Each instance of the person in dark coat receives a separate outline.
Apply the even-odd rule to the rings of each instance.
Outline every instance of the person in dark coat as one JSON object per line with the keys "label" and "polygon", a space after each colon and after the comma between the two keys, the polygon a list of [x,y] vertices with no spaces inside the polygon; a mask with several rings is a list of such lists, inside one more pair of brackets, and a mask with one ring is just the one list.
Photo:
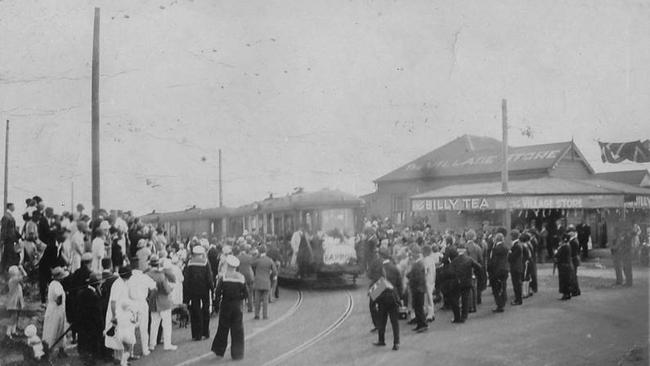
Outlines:
{"label": "person in dark coat", "polygon": [[[382,275],[382,269],[383,259],[378,256],[377,247],[372,251],[374,252],[369,253],[368,262],[368,269],[367,276],[369,280],[369,287],[375,284],[375,283]],[[377,303],[371,299],[369,299],[369,306],[371,318],[373,325],[371,332],[374,332],[378,330],[379,326],[378,318],[379,312]]]}
{"label": "person in dark coat", "polygon": [[183,293],[184,303],[187,304],[190,310],[191,330],[193,340],[198,341],[202,339],[202,337],[209,338],[210,302],[210,291],[214,286],[214,279],[209,265],[205,256],[205,250],[202,246],[198,245],[192,248],[192,257],[185,268],[183,286]]}
{"label": "person in dark coat", "polygon": [[385,333],[387,321],[390,317],[393,335],[393,350],[399,350],[400,340],[399,331],[398,314],[400,303],[400,299],[403,293],[403,287],[400,273],[396,266],[390,260],[390,254],[388,250],[381,248],[380,253],[382,261],[382,272],[386,280],[392,285],[392,289],[385,290],[376,300],[378,307],[378,342],[373,344],[377,346],[385,346]]}
{"label": "person in dark coat", "polygon": [[411,292],[412,302],[412,306],[415,313],[416,328],[412,330],[418,332],[422,332],[427,330],[428,326],[426,322],[426,316],[424,310],[424,302],[426,290],[426,282],[425,269],[422,260],[421,252],[419,247],[415,246],[411,250],[411,259],[413,262],[411,269],[407,275],[409,282],[409,288]]}
{"label": "person in dark coat", "polygon": [[[472,279],[475,274],[481,283],[482,269],[479,263],[467,255],[465,249],[460,250],[461,254],[453,247],[449,254],[451,261],[449,265],[449,269],[446,273],[453,275],[455,285],[452,291],[449,301],[454,314],[453,323],[463,323],[467,320],[470,304],[470,293],[472,289]],[[462,308],[459,304],[459,298],[461,300]]]}
{"label": "person in dark coat", "polygon": [[526,233],[530,238],[528,245],[531,251],[531,259],[529,264],[530,280],[530,288],[531,292],[530,295],[537,293],[538,289],[537,270],[537,264],[540,244],[539,237],[534,228],[533,228],[526,232]]}
{"label": "person in dark coat", "polygon": [[312,272],[313,256],[313,251],[310,243],[303,230],[303,232],[300,237],[300,242],[297,257],[298,274],[300,278],[304,278]]}
{"label": "person in dark coat", "polygon": [[[617,236],[613,243],[611,250],[612,256],[616,277],[616,285],[620,285],[631,286],[633,285],[632,269],[632,263],[633,253],[631,233],[625,231],[622,227],[618,227],[616,231],[617,232]],[[623,276],[625,276],[625,283],[623,280]]]}
{"label": "person in dark coat", "polygon": [[482,247],[475,242],[477,236],[475,230],[467,230],[466,237],[467,242],[465,245],[466,251],[466,255],[476,261],[481,267],[481,274],[475,273],[474,277],[472,280],[472,290],[470,296],[470,305],[469,312],[476,312],[476,306],[481,304],[482,300],[481,292],[484,288],[484,284],[478,278],[485,278],[483,273],[485,264],[484,263],[484,253]]}
{"label": "person in dark coat", "polygon": [[40,260],[38,270],[39,286],[41,302],[45,305],[47,298],[47,288],[51,279],[51,270],[55,267],[63,267],[67,265],[61,255],[61,245],[63,241],[63,233],[59,233],[59,241],[55,240],[46,244],[46,247]]}
{"label": "person in dark coat", "polygon": [[523,270],[522,279],[524,284],[522,294],[522,298],[527,298],[533,295],[532,289],[530,285],[532,281],[532,268],[535,264],[534,259],[534,250],[532,246],[530,241],[531,237],[527,232],[523,232],[519,237],[518,243],[521,245],[522,253]]}
{"label": "person in dark coat", "polygon": [[18,265],[20,260],[20,254],[15,249],[15,245],[18,243],[20,236],[19,232],[16,227],[16,222],[13,216],[13,213],[15,209],[13,203],[8,203],[6,207],[6,211],[0,221],[0,242],[1,246],[0,250],[2,250],[0,270],[4,273],[11,265]]}
{"label": "person in dark coat", "polygon": [[512,246],[508,255],[508,263],[509,261],[511,279],[515,298],[511,303],[511,305],[522,305],[522,282],[524,269],[523,266],[523,249],[521,243],[518,241],[519,233],[516,229],[511,231]]}
{"label": "person in dark coat", "polygon": [[582,255],[582,259],[588,258],[588,245],[589,239],[591,235],[591,230],[590,226],[586,223],[584,219],[580,223],[576,228],[577,234],[577,238]]}
{"label": "person in dark coat", "polygon": [[497,307],[492,312],[503,312],[507,299],[507,280],[509,272],[508,251],[504,243],[504,235],[500,233],[495,235],[494,240],[494,244],[490,253],[488,264],[488,274],[490,279],[490,283]]}
{"label": "person in dark coat", "polygon": [[78,326],[83,318],[79,318],[77,310],[79,303],[78,296],[79,290],[85,287],[91,275],[91,271],[92,255],[89,253],[84,253],[81,257],[81,264],[79,268],[69,276],[65,278],[62,284],[66,293],[66,317],[71,326],[73,338],[76,337]]}
{"label": "person in dark coat", "polygon": [[577,272],[579,267],[581,263],[580,258],[580,245],[577,238],[577,233],[574,227],[572,225],[567,228],[567,233],[570,237],[569,244],[571,248],[571,252],[573,268],[574,273],[573,278],[573,290],[570,296],[579,296],[581,293],[579,285],[578,276]]}
{"label": "person in dark coat", "polygon": [[563,295],[561,300],[568,300],[571,298],[573,277],[574,272],[571,252],[571,248],[569,244],[570,236],[565,234],[561,243],[561,244],[555,254],[555,264],[558,270],[559,292]]}
{"label": "person in dark coat", "polygon": [[211,349],[218,357],[223,357],[227,348],[229,332],[231,337],[231,357],[235,360],[241,360],[244,356],[244,333],[242,307],[242,301],[248,297],[248,292],[245,283],[244,276],[235,270],[240,264],[238,259],[232,255],[228,255],[226,259],[227,268],[215,291],[216,299],[221,302],[221,309],[219,315],[219,325]]}
{"label": "person in dark coat", "polygon": [[77,306],[75,310],[78,318],[84,320],[77,325],[78,339],[77,349],[86,366],[94,364],[94,360],[99,359],[103,354],[103,343],[104,313],[102,313],[100,289],[102,282],[102,275],[99,273],[93,273],[86,281],[85,286],[80,289],[77,294]]}

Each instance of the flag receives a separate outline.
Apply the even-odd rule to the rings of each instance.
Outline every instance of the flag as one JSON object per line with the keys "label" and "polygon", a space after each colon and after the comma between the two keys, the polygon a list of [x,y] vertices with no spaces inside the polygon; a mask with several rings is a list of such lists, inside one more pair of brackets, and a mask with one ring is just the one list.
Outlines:
{"label": "flag", "polygon": [[650,162],[650,140],[641,141],[637,140],[637,141],[618,143],[610,143],[598,142],[601,150],[601,158],[603,162],[612,163],[619,163],[625,160],[629,160],[633,162],[644,163]]}

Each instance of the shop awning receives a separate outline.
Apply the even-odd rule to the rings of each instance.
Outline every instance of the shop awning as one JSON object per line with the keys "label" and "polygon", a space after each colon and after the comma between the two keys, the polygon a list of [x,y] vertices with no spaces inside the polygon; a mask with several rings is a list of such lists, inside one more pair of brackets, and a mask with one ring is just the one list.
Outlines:
{"label": "shop awning", "polygon": [[650,208],[650,190],[622,183],[598,179],[571,179],[551,177],[510,181],[508,196],[501,192],[501,182],[497,181],[451,185],[424,193],[411,196],[411,211],[466,211],[495,210],[504,209],[508,206],[513,209],[550,209],[617,208],[629,207],[640,208]]}

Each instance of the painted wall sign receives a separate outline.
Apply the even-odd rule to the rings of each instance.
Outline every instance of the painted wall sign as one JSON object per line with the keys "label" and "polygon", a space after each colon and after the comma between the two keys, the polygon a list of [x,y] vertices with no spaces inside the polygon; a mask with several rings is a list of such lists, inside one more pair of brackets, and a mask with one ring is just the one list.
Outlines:
{"label": "painted wall sign", "polygon": [[[444,160],[428,161],[422,166],[416,163],[412,163],[406,166],[404,170],[418,170],[424,167],[429,168],[441,168],[458,167],[484,165],[493,165],[499,162],[499,155],[484,155],[482,156],[475,156],[462,160],[456,160],[452,161],[448,160]],[[542,151],[538,151],[518,153],[510,153],[508,156],[508,162],[556,159],[560,154],[562,150],[544,150]]]}
{"label": "painted wall sign", "polygon": [[495,209],[495,202],[493,198],[487,198],[483,197],[481,198],[456,198],[434,199],[422,199],[412,200],[412,211],[450,211],[473,210],[484,210]]}
{"label": "painted wall sign", "polygon": [[[508,201],[503,197],[456,198],[424,199],[412,199],[412,211],[465,211],[500,210],[506,209],[509,201],[510,209],[577,209],[600,208],[619,208],[623,207],[623,196],[619,195],[561,195],[543,196],[520,196],[510,197]],[[638,196],[636,201],[626,203],[626,207],[631,207],[650,208],[650,196],[644,197]]]}

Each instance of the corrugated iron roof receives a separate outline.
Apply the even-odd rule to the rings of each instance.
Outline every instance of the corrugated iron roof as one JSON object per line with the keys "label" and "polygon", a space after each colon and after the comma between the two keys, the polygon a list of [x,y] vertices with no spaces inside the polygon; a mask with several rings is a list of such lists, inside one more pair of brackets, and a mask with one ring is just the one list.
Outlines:
{"label": "corrugated iron roof", "polygon": [[170,212],[152,213],[145,215],[139,217],[145,222],[153,222],[159,220],[192,220],[204,218],[215,218],[224,217],[232,213],[234,209],[226,207],[222,207],[220,208],[209,208],[205,209],[197,208],[191,208],[186,210]]}
{"label": "corrugated iron roof", "polygon": [[[508,182],[509,194],[514,196],[521,195],[616,195],[624,194],[645,195],[650,195],[650,189],[646,189],[616,182],[607,181],[599,179],[571,179],[551,177],[545,177],[543,178],[535,179],[513,180]],[[503,195],[500,181],[491,181],[493,182],[473,183],[452,185],[412,196],[411,199],[436,198],[463,197],[477,197],[498,196]]]}
{"label": "corrugated iron roof", "polygon": [[[467,146],[466,137],[461,137],[377,179],[376,182],[408,180],[415,179],[496,173],[501,170],[500,157],[501,143],[497,140],[491,139],[484,141],[480,149],[468,150]],[[573,143],[571,141],[565,142],[515,147],[509,147],[509,171],[543,170],[552,168],[556,161],[571,148],[577,149]]]}

